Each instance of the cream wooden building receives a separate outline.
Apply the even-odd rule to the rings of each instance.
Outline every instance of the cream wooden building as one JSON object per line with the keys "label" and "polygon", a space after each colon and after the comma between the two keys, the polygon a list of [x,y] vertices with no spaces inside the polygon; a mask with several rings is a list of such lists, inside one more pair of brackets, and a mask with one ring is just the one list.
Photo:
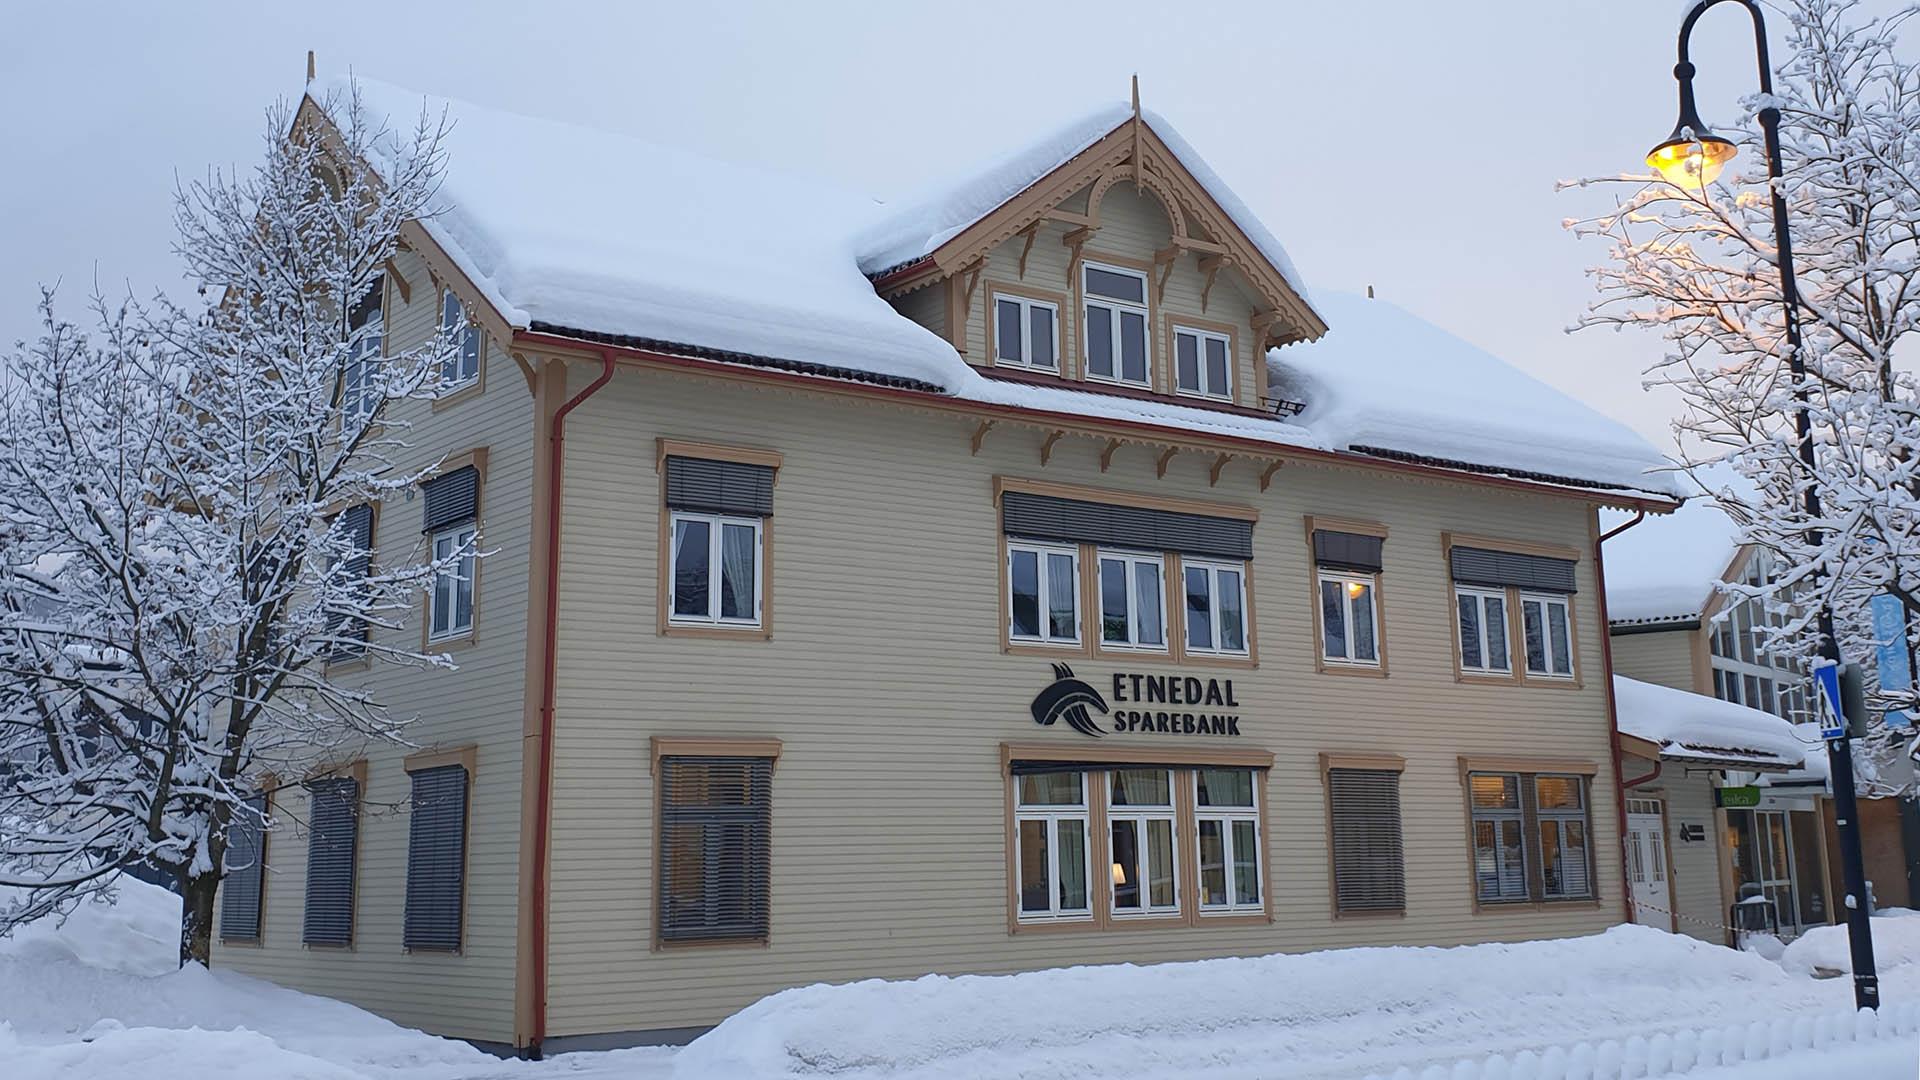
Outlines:
{"label": "cream wooden building", "polygon": [[[1625,918],[1597,510],[1672,508],[1651,447],[1500,363],[1379,301],[1310,295],[1271,234],[1167,123],[1133,106],[1076,121],[931,198],[885,214],[797,179],[729,168],[629,140],[454,104],[447,214],[411,230],[383,288],[388,340],[417,341],[443,318],[471,320],[478,362],[470,377],[409,417],[423,462],[445,457],[451,486],[373,515],[378,552],[477,536],[488,555],[433,594],[412,633],[448,650],[459,670],[356,673],[400,714],[418,713],[408,747],[377,746],[277,792],[257,890],[229,882],[215,962],[360,1004],[412,1026],[501,1046],[546,1048],[686,1038],[769,992],[815,981],[1182,959],[1368,944],[1481,942],[1594,932]],[[419,97],[363,85],[372,106],[417,116]],[[430,820],[418,800],[425,774],[445,783]]]}

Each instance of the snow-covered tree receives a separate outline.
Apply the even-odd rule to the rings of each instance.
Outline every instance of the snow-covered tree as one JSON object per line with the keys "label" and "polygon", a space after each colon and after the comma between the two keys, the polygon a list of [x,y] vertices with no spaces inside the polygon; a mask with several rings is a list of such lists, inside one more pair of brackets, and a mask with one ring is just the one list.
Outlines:
{"label": "snow-covered tree", "polygon": [[334,681],[327,663],[353,653],[372,663],[445,664],[445,659],[397,647],[373,629],[400,626],[446,560],[418,550],[369,561],[363,510],[418,483],[429,473],[399,468],[408,433],[392,406],[434,393],[456,343],[444,335],[418,348],[386,351],[374,296],[406,222],[429,216],[443,165],[443,123],[424,114],[412,133],[367,123],[352,94],[326,104],[332,122],[308,122],[286,106],[272,111],[264,161],[249,173],[213,175],[176,191],[177,250],[199,291],[193,303],[108,304],[96,297],[88,330],[60,318],[44,294],[40,337],[17,345],[0,374],[0,884],[15,887],[0,908],[0,930],[111,888],[115,871],[139,862],[175,874],[184,898],[181,959],[205,962],[230,830],[264,775],[289,785],[342,748],[398,738],[404,723],[351,680]]}
{"label": "snow-covered tree", "polygon": [[[1728,462],[1747,483],[1707,485],[1707,493],[1741,526],[1745,540],[1774,553],[1778,576],[1761,586],[1724,585],[1741,596],[1758,595],[1783,617],[1763,643],[1777,654],[1807,660],[1819,652],[1817,611],[1830,604],[1843,657],[1871,666],[1873,642],[1868,606],[1876,594],[1896,595],[1920,630],[1920,393],[1912,373],[1896,363],[1920,325],[1920,65],[1902,55],[1897,35],[1917,8],[1884,18],[1868,18],[1853,0],[1785,0],[1786,54],[1775,73],[1774,94],[1745,99],[1746,121],[1729,133],[1742,147],[1734,169],[1704,188],[1633,174],[1581,182],[1625,189],[1612,212],[1567,223],[1576,233],[1608,241],[1611,261],[1593,271],[1600,296],[1580,325],[1653,328],[1663,334],[1668,348],[1648,370],[1648,384],[1675,387],[1686,404],[1675,425],[1685,466]],[[1806,381],[1797,385],[1790,371],[1766,154],[1755,119],[1767,108],[1777,109],[1798,294]],[[1811,469],[1799,457],[1795,391],[1802,388],[1817,447]],[[1881,692],[1880,706],[1914,708],[1913,693]],[[1884,732],[1859,747],[1867,756],[1890,748]],[[1817,519],[1804,508],[1809,488],[1822,504]]]}

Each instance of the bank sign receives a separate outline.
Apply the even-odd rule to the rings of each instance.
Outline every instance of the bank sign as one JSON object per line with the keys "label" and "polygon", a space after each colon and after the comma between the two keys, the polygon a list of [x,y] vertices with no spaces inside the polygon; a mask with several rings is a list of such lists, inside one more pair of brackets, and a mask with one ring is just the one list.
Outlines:
{"label": "bank sign", "polygon": [[1034,722],[1044,727],[1061,723],[1084,735],[1098,738],[1106,732],[1121,733],[1141,732],[1185,736],[1240,736],[1239,717],[1232,679],[1116,672],[1099,686],[1076,677],[1070,666],[1058,662],[1052,665],[1054,679],[1031,703]]}

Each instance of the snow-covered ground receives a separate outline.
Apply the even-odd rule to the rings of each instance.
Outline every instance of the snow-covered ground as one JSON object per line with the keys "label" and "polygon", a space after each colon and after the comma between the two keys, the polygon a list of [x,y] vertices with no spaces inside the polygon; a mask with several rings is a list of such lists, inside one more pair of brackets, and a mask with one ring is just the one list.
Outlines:
{"label": "snow-covered ground", "polygon": [[[344,1003],[306,995],[226,971],[173,970],[175,901],[160,889],[129,881],[117,906],[85,905],[64,926],[32,925],[0,943],[0,1074],[14,1080],[172,1077],[407,1080],[731,1080],[742,1077],[837,1077],[849,1080],[941,1080],[1125,1075],[1131,1080],[1391,1076],[1404,1067],[1416,1078],[1435,1065],[1452,1077],[1455,1062],[1642,1036],[1842,1013],[1851,1002],[1847,979],[1813,979],[1808,970],[1846,966],[1844,928],[1818,929],[1789,948],[1779,963],[1634,926],[1580,939],[1443,949],[1379,948],[1152,966],[1114,965],[995,977],[942,977],[800,988],[765,998],[682,1051],[652,1049],[564,1055],[539,1063],[498,1060],[460,1043],[404,1029]],[[1912,1038],[1882,1038],[1687,1074],[1719,1080],[1763,1080],[1833,1073],[1869,1080],[1915,1077],[1919,1054]],[[1891,1004],[1920,1000],[1920,918],[1901,911],[1875,921],[1885,998]]]}

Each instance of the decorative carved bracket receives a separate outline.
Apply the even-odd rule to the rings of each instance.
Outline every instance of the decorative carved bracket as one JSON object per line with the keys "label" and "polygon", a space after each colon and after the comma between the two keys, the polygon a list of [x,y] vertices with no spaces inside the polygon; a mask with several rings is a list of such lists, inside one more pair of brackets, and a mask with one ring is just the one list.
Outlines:
{"label": "decorative carved bracket", "polygon": [[1200,258],[1198,265],[1205,278],[1201,294],[1201,305],[1203,313],[1207,312],[1210,293],[1219,271],[1227,262],[1226,257],[1222,255],[1210,255]]}
{"label": "decorative carved bracket", "polygon": [[384,262],[383,269],[389,280],[392,281],[403,303],[411,305],[411,285],[399,271],[393,260],[389,258]]}
{"label": "decorative carved bracket", "polygon": [[1120,439],[1110,439],[1100,453],[1100,468],[1102,472],[1108,471],[1113,455],[1122,444]]}
{"label": "decorative carved bracket", "polygon": [[1170,246],[1155,252],[1153,259],[1155,267],[1159,272],[1155,282],[1154,304],[1158,305],[1164,302],[1164,291],[1181,251],[1178,246]]}
{"label": "decorative carved bracket", "polygon": [[1209,469],[1209,486],[1217,486],[1222,470],[1233,457],[1229,454],[1219,454]]}
{"label": "decorative carved bracket", "polygon": [[992,420],[985,420],[978,425],[971,437],[971,451],[975,456],[979,453],[988,432],[994,427],[996,422]]}
{"label": "decorative carved bracket", "polygon": [[1080,262],[1082,249],[1094,231],[1094,226],[1086,226],[1071,230],[1063,236],[1062,242],[1070,248],[1070,256],[1068,261],[1067,282],[1071,289],[1073,282],[1073,276]]}
{"label": "decorative carved bracket", "polygon": [[1158,458],[1156,464],[1156,470],[1158,478],[1164,478],[1170,461],[1178,452],[1178,447],[1169,447]]}
{"label": "decorative carved bracket", "polygon": [[1260,488],[1263,492],[1267,490],[1273,476],[1283,465],[1282,461],[1276,460],[1268,464],[1259,477]]}
{"label": "decorative carved bracket", "polygon": [[1018,268],[1018,275],[1023,281],[1025,276],[1029,257],[1041,222],[1037,220],[1025,228],[1021,234],[1024,238],[1023,246],[1019,257]]}
{"label": "decorative carved bracket", "polygon": [[1055,445],[1065,434],[1064,430],[1056,429],[1048,434],[1042,444],[1040,451],[1040,462],[1043,467],[1049,463]]}

